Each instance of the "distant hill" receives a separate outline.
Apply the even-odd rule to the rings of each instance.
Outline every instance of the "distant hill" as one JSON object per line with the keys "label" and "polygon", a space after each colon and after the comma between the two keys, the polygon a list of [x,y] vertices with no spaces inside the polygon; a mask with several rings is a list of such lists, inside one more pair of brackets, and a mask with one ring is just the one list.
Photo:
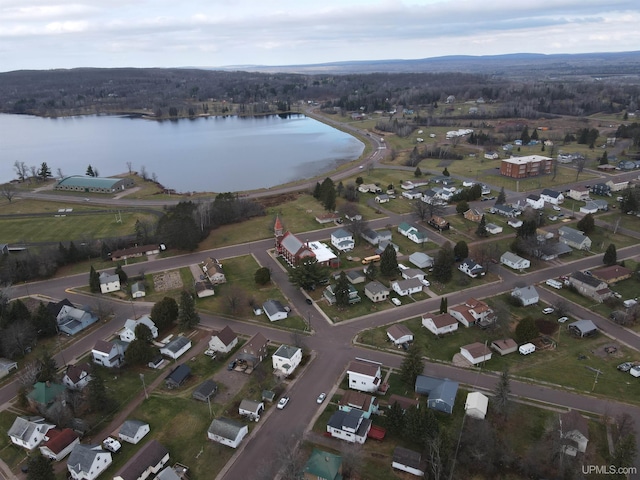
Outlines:
{"label": "distant hill", "polygon": [[270,66],[258,65],[240,65],[211,68],[213,70],[263,72],[274,73],[327,74],[400,73],[422,73],[455,72],[475,73],[509,77],[541,77],[636,75],[640,75],[640,52],[568,54],[555,54],[551,55],[524,53],[486,56],[472,56],[460,55],[408,60],[396,59],[369,61],[350,61],[315,64]]}

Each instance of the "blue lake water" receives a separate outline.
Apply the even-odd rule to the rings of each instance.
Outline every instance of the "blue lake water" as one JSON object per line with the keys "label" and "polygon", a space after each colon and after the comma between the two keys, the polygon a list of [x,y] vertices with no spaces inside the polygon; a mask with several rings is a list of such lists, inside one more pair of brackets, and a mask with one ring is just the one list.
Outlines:
{"label": "blue lake water", "polygon": [[358,159],[364,148],[363,143],[347,134],[303,115],[252,117],[210,117],[163,122],[116,116],[84,116],[54,119],[17,115],[0,115],[0,183],[16,178],[14,163],[18,161],[37,168],[46,161],[55,177],[61,168],[63,175],[85,174],[88,164],[98,169],[100,176],[109,176],[127,172],[127,162],[131,162],[135,172],[144,167],[150,178],[153,173],[162,185],[180,192],[198,191],[221,192],[266,188],[328,172],[343,163]]}

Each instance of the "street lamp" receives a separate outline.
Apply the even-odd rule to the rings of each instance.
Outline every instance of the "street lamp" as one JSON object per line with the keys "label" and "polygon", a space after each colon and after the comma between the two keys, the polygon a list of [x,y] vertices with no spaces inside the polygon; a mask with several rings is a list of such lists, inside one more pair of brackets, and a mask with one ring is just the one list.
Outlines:
{"label": "street lamp", "polygon": [[148,394],[146,389],[145,378],[143,373],[140,373],[139,375],[142,382],[145,395],[145,398],[148,399]]}

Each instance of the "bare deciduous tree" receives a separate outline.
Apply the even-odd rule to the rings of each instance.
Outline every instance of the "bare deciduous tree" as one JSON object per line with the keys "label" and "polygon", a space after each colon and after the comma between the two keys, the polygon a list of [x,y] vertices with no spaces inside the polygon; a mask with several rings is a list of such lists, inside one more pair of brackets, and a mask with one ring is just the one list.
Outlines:
{"label": "bare deciduous tree", "polygon": [[14,184],[10,183],[6,183],[0,187],[0,194],[4,197],[11,203],[13,199],[17,192],[17,190]]}
{"label": "bare deciduous tree", "polygon": [[61,181],[64,177],[64,176],[63,172],[61,168],[57,168],[57,176]]}
{"label": "bare deciduous tree", "polygon": [[14,168],[16,172],[18,179],[19,182],[24,182],[27,178],[28,171],[28,167],[26,166],[25,162],[21,162],[16,160],[14,163]]}
{"label": "bare deciduous tree", "polygon": [[586,164],[587,160],[586,156],[581,156],[577,158],[576,158],[574,162],[575,163],[576,171],[576,182],[578,179],[580,174],[583,171]]}
{"label": "bare deciduous tree", "polygon": [[148,174],[146,170],[146,167],[143,165],[140,170],[140,176],[143,180],[147,181],[148,179]]}
{"label": "bare deciduous tree", "polygon": [[127,161],[126,164],[128,171],[128,172],[130,176],[133,172],[132,167],[132,163],[131,161]]}

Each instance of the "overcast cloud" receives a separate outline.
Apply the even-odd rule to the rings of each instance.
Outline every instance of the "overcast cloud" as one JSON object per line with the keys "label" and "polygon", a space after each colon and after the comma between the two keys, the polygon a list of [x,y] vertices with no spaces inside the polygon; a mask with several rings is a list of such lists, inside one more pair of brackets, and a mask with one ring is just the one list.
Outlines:
{"label": "overcast cloud", "polygon": [[519,2],[498,0],[181,0],[0,0],[0,71],[82,67],[154,67],[303,64],[353,60],[411,59],[451,55],[487,55],[522,52],[551,54],[640,50],[640,5],[637,0],[544,0]]}

